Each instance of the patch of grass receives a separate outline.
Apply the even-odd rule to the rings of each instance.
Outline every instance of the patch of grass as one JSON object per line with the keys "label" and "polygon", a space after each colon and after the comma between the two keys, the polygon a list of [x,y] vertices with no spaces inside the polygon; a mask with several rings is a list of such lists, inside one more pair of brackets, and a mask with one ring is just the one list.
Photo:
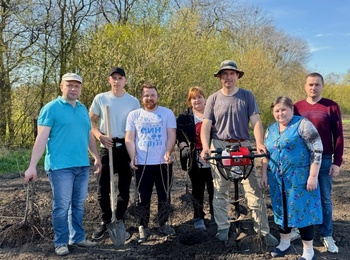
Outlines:
{"label": "patch of grass", "polygon": [[[31,155],[31,150],[29,149],[21,149],[11,150],[4,148],[0,148],[0,175],[4,175],[9,174],[22,172],[23,173],[27,168],[29,164]],[[43,163],[44,158],[42,157],[39,163],[41,166]]]}
{"label": "patch of grass", "polygon": [[343,125],[350,125],[350,119],[349,118],[345,119],[343,117],[342,121]]}

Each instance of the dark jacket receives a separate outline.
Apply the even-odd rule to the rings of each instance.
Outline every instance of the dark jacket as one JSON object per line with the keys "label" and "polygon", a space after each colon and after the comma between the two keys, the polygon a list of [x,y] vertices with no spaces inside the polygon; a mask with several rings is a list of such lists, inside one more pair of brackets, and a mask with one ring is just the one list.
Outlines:
{"label": "dark jacket", "polygon": [[178,144],[182,142],[185,142],[189,148],[190,146],[191,154],[190,158],[183,158],[182,155],[182,150],[180,150],[180,159],[182,170],[188,171],[195,167],[197,168],[197,163],[192,162],[196,160],[195,147],[196,132],[195,128],[194,115],[192,109],[193,108],[187,108],[177,119],[177,138]]}

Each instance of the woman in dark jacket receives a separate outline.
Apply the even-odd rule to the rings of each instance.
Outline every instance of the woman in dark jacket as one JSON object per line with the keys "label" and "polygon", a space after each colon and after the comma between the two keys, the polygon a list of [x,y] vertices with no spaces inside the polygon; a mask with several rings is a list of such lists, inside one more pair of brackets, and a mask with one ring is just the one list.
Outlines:
{"label": "woman in dark jacket", "polygon": [[203,206],[205,187],[207,185],[207,191],[209,196],[209,200],[211,219],[213,219],[213,208],[212,204],[213,198],[213,182],[211,172],[210,164],[201,159],[200,154],[202,149],[202,145],[200,139],[200,134],[205,104],[205,96],[201,87],[196,86],[190,88],[188,93],[187,104],[188,108],[177,118],[177,135],[178,145],[180,149],[180,157],[182,169],[188,172],[191,181],[194,211],[194,227],[199,230],[206,230],[206,227],[204,223],[204,218],[205,214],[203,210]]}

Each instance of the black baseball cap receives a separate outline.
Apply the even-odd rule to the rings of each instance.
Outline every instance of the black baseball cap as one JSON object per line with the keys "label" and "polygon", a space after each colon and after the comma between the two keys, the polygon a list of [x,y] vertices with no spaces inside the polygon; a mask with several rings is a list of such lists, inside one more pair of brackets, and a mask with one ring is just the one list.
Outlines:
{"label": "black baseball cap", "polygon": [[109,77],[110,76],[115,73],[117,73],[125,77],[126,75],[124,69],[123,69],[119,67],[112,67],[109,73]]}

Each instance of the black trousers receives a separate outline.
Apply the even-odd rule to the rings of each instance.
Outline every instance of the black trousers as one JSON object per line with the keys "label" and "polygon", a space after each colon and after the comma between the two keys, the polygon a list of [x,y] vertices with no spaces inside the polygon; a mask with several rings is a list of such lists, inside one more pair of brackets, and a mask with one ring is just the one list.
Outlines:
{"label": "black trousers", "polygon": [[[121,146],[117,147],[114,146],[112,150],[113,154],[113,163],[114,171],[117,176],[118,180],[118,191],[117,200],[116,219],[120,220],[124,219],[126,211],[128,206],[130,195],[130,187],[132,176],[132,172],[129,165],[130,159],[128,154],[126,150],[125,143],[124,139],[114,139],[114,141],[122,144]],[[101,153],[102,170],[98,178],[98,201],[102,214],[101,218],[104,223],[111,223],[112,213],[110,199],[110,181],[109,160],[109,156],[108,149],[102,148]]]}
{"label": "black trousers", "polygon": [[203,210],[205,187],[207,187],[207,192],[209,196],[209,205],[210,213],[213,217],[214,213],[213,208],[213,196],[214,192],[213,181],[211,172],[211,168],[203,168],[193,167],[189,172],[189,176],[191,181],[192,187],[193,204],[194,210],[194,218],[199,218],[204,219],[205,214]]}
{"label": "black trousers", "polygon": [[158,215],[157,213],[158,220],[157,220],[160,226],[164,224],[168,221],[169,216],[171,212],[170,203],[170,192],[172,185],[172,164],[159,164],[157,165],[138,165],[138,169],[136,171],[136,182],[138,189],[139,194],[138,199],[139,224],[147,228],[150,218],[150,207],[152,194],[154,185],[155,185],[158,198]]}

